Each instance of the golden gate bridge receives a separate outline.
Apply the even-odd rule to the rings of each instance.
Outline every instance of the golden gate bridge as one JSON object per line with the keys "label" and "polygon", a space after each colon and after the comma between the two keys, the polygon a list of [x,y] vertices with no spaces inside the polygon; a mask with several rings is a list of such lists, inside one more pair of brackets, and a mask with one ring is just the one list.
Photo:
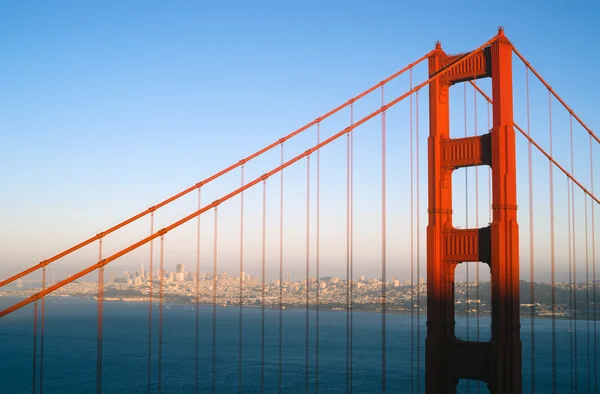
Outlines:
{"label": "golden gate bridge", "polygon": [[[344,310],[346,322],[346,392],[352,392],[353,356],[353,316],[356,238],[355,207],[356,133],[368,127],[380,128],[379,164],[380,200],[360,209],[379,219],[379,262],[381,273],[378,307],[381,323],[381,382],[371,392],[389,391],[387,378],[389,334],[387,329],[389,265],[400,263],[389,254],[399,240],[389,236],[395,201],[390,198],[390,163],[402,161],[396,170],[406,172],[411,181],[400,190],[409,204],[400,224],[408,229],[411,282],[411,383],[410,392],[453,393],[461,380],[478,381],[477,390],[493,393],[522,393],[524,362],[529,361],[528,389],[534,392],[540,379],[551,380],[553,392],[557,392],[558,364],[556,319],[559,314],[557,271],[568,273],[570,392],[598,392],[597,363],[597,302],[595,210],[599,202],[594,189],[595,164],[593,159],[600,140],[505,36],[501,27],[498,34],[472,51],[448,56],[438,41],[435,48],[401,70],[311,122],[200,182],[84,241],[0,282],[0,289],[28,276],[41,274],[41,289],[1,311],[0,318],[9,324],[16,311],[33,313],[33,349],[31,391],[43,393],[44,364],[53,361],[43,352],[47,297],[65,286],[97,272],[97,317],[96,392],[103,392],[103,370],[105,269],[110,263],[144,249],[149,253],[147,365],[148,392],[168,390],[162,363],[165,241],[175,230],[196,221],[195,324],[195,392],[199,392],[199,343],[204,335],[212,336],[212,391],[246,391],[242,381],[242,343],[244,296],[244,237],[256,236],[260,244],[261,287],[261,391],[265,391],[265,361],[278,365],[278,391],[284,390],[282,352],[285,346],[283,331],[284,247],[284,185],[306,184],[304,214],[296,212],[292,223],[295,248],[304,252],[306,326],[305,341],[305,386],[294,391],[329,391],[318,379],[328,371],[319,369],[319,310],[323,296],[320,285],[323,255],[328,242],[321,232],[324,224],[333,220],[322,206],[322,153],[335,144],[345,150],[345,165],[341,176],[345,182],[343,229],[346,283]],[[228,244],[225,251],[239,250],[239,379],[229,388],[217,388],[217,325],[220,249],[218,244],[223,210],[239,219],[239,249]],[[477,308],[477,337],[458,338],[455,329],[455,280],[461,263],[475,263],[478,300],[481,262],[489,268],[491,291],[491,340],[480,341],[479,312]],[[551,372],[544,376],[536,376],[536,270],[549,270],[552,326],[551,347]],[[278,338],[278,358],[268,361],[265,349],[266,260],[275,261],[278,272]],[[212,226],[210,233],[202,232],[202,239],[213,239],[209,250],[212,274],[212,332],[200,332],[201,219]],[[97,262],[52,284],[47,279],[47,268],[81,250],[97,247]],[[159,229],[155,224],[155,214],[195,192],[198,204],[186,215]],[[105,244],[111,235],[142,222],[150,231],[131,244],[105,256]],[[210,203],[202,203],[201,194],[210,184],[237,171],[241,176],[240,186],[223,193]],[[260,212],[256,235],[245,232],[244,219],[249,212],[243,196],[255,190],[260,195],[250,214]],[[267,154],[275,154],[279,162],[256,177],[246,180],[246,168]],[[299,136],[310,134],[310,140],[300,153],[286,157],[283,150]],[[516,59],[524,74],[519,82],[525,94],[514,99],[513,63]],[[462,93],[464,120],[451,118],[450,103]],[[344,113],[346,126],[329,134],[323,131],[329,120]],[[409,88],[389,99],[390,85],[403,78]],[[523,297],[531,304],[529,327],[521,325]],[[427,187],[427,228],[421,218],[421,191]],[[406,158],[392,155],[391,136],[405,148]],[[533,107],[530,92],[535,81],[544,97]],[[413,84],[413,73],[427,62],[427,77]],[[460,168],[465,172],[464,195],[454,187]],[[420,151],[426,146],[427,182],[424,187]],[[354,113],[364,100],[366,109],[378,102],[374,110],[359,118]],[[578,309],[578,286],[584,286],[585,310]],[[309,336],[309,310],[315,311],[315,333]],[[391,124],[399,118],[392,112],[401,107],[407,124]],[[267,198],[267,184],[276,185],[277,199]],[[277,222],[275,234],[267,237],[268,218]],[[415,283],[426,272],[426,295]],[[582,362],[577,355],[580,340],[587,352]],[[422,111],[419,95],[428,97],[428,111]],[[530,345],[522,350],[521,335],[528,332]],[[300,168],[305,174],[287,178],[288,171]],[[529,281],[527,294],[521,294],[521,279]],[[426,145],[422,142],[424,122],[429,130]],[[465,214],[465,227],[459,226],[458,211]],[[315,355],[309,355],[309,339],[315,341]],[[489,215],[488,226],[480,226],[483,213]],[[538,115],[534,120],[540,130],[532,132],[532,113]],[[464,122],[464,136],[457,132],[459,121]],[[454,200],[465,198],[464,212]],[[578,335],[577,324],[585,326],[584,336]],[[425,377],[420,377],[420,363],[425,362]],[[421,337],[420,328],[426,324],[426,338]],[[158,315],[153,314],[153,303],[159,303]],[[317,279],[311,288],[311,267]],[[225,204],[237,199],[241,205]],[[429,119],[420,123],[422,113]],[[152,354],[157,343],[159,354]],[[469,221],[469,211],[476,216]]]}

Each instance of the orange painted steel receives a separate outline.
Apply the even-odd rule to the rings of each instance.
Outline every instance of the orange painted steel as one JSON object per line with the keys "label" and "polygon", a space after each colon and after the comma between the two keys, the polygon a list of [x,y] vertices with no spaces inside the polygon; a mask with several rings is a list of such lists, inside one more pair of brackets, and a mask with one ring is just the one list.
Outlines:
{"label": "orange painted steel", "polygon": [[1,282],[0,283],[0,288],[5,286],[61,258],[66,256],[119,229],[136,221],[141,218],[205,185],[263,154],[324,120],[401,75],[405,72],[419,64],[427,58],[430,54],[430,52],[409,65],[360,94],[311,122],[282,138],[249,156],[198,183],[130,218],[64,251]]}
{"label": "orange painted steel", "polygon": [[[522,389],[519,302],[519,258],[516,195],[516,151],[513,127],[512,68],[512,46],[501,29],[490,46],[469,53],[474,59],[460,69],[460,73],[448,74],[443,78],[429,84],[430,134],[428,141],[429,187],[429,224],[427,228],[427,292],[426,393],[455,393],[459,379],[484,380],[492,394],[509,393],[520,394]],[[450,139],[449,88],[452,84],[473,79],[474,71],[484,69],[485,73],[478,72],[474,77],[491,77],[494,101],[493,110],[493,123],[489,138],[487,161],[492,169],[493,197],[493,220],[489,228],[458,230],[452,226],[452,172],[469,164],[448,166],[444,157]],[[454,304],[454,278],[456,265],[469,261],[481,261],[490,265],[492,292],[492,342],[461,341],[455,337]],[[429,72],[434,75],[451,57],[445,54],[439,42],[429,60]],[[450,242],[450,240],[468,237],[475,242]],[[459,160],[462,150],[456,150]]]}
{"label": "orange painted steel", "polygon": [[[549,160],[562,172],[566,175],[566,177],[577,185],[580,189],[597,203],[600,204],[600,199],[597,197],[589,190],[585,187],[568,171],[555,160],[553,156],[546,151],[529,136],[526,131],[517,124],[513,122],[513,126],[534,146]],[[492,99],[482,90],[478,86],[474,86],[484,98],[491,104],[493,104]]]}
{"label": "orange painted steel", "polygon": [[[232,198],[260,182],[272,176],[339,138],[395,105],[438,78],[444,73],[455,68],[471,57],[473,53],[484,48],[494,42],[496,38],[494,37],[472,52],[462,56],[404,94],[391,101],[360,120],[326,139],[316,145],[279,166],[219,199],[162,229],[83,270],[27,298],[0,312],[0,318],[23,307],[64,286],[80,278],[159,237],[180,226],[201,214]],[[198,185],[189,190],[195,190],[202,185]],[[207,179],[215,179],[216,175]]]}
{"label": "orange painted steel", "polygon": [[542,83],[552,94],[578,122],[590,135],[590,136],[596,140],[596,142],[600,143],[600,139],[596,135],[577,115],[562,99],[542,77],[520,53],[513,45],[513,51],[521,60],[534,74]]}

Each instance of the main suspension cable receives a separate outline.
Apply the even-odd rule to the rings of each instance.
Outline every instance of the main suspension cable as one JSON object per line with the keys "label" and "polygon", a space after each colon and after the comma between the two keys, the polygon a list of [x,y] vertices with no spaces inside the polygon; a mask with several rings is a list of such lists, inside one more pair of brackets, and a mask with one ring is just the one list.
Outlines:
{"label": "main suspension cable", "polygon": [[[212,202],[198,211],[193,212],[164,228],[160,231],[137,242],[69,277],[57,283],[43,291],[38,292],[6,309],[0,311],[0,318],[25,306],[40,299],[42,297],[92,272],[100,267],[108,264],[118,258],[134,250],[156,238],[178,227],[210,209],[214,208],[245,190],[259,183],[263,178],[267,178],[275,174],[308,156],[313,152],[327,145],[378,115],[385,110],[392,107],[404,99],[440,77],[444,73],[448,72],[469,59],[476,53],[496,40],[495,36],[476,49],[462,56],[435,73],[427,79],[419,84],[409,91],[392,100],[387,104],[364,117],[353,125],[342,130],[323,141],[318,145],[311,148],[289,160],[282,165],[277,167],[248,183],[244,187],[239,188]],[[600,202],[596,197],[595,201]]]}
{"label": "main suspension cable", "polygon": [[[158,209],[188,194],[193,191],[234,170],[243,164],[252,160],[258,157],[297,135],[319,123],[384,85],[393,80],[408,70],[419,64],[428,58],[432,52],[431,51],[426,54],[397,72],[363,92],[309,123],[258,151],[242,160],[195,184],[173,196],[118,224],[101,233],[94,236],[62,252],[0,282],[0,288],[5,286],[61,258],[66,256],[119,229],[149,214],[153,213]],[[448,71],[472,56],[468,54],[450,64],[436,74],[435,78],[439,77],[442,72]],[[478,48],[474,52],[479,50],[488,45],[496,39],[494,37]],[[422,84],[423,85],[427,84],[429,80]]]}

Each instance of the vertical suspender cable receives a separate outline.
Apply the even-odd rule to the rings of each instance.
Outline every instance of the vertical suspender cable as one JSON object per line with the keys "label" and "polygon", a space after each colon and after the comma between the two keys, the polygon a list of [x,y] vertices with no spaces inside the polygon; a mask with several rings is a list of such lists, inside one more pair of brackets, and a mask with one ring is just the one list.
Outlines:
{"label": "vertical suspender cable", "polygon": [[307,191],[306,198],[307,196],[306,215],[306,280],[305,286],[306,294],[306,305],[305,328],[305,392],[308,394],[309,388],[309,293],[310,289],[309,276],[309,264],[310,254],[309,250],[310,244],[310,156],[307,156]]}
{"label": "vertical suspender cable", "polygon": [[37,361],[37,331],[38,309],[38,302],[36,301],[34,305],[34,313],[33,336],[33,341],[32,376],[32,394],[36,394],[36,381],[37,375],[36,371]]}
{"label": "vertical suspender cable", "polygon": [[[575,194],[574,183],[571,181],[571,197],[572,221],[573,253],[573,312],[575,316],[573,319],[573,328],[574,332],[573,339],[574,375],[575,380],[574,387],[576,393],[578,390],[578,369],[577,346],[577,280],[576,257],[576,234],[575,211]],[[571,173],[573,177],[575,176],[574,169],[573,137],[572,119],[572,115],[570,115],[570,136],[571,144],[570,142],[571,150]]]}
{"label": "vertical suspender cable", "polygon": [[[282,303],[283,299],[283,190],[284,180],[283,175],[284,171],[282,169],[280,172],[280,222],[279,256],[279,278],[280,282],[279,287],[279,341],[278,345],[279,354],[278,375],[279,373],[278,382],[279,393],[282,393],[282,352],[283,330],[283,307]],[[284,160],[284,146],[282,142],[281,147],[281,163],[283,166]]]}
{"label": "vertical suspender cable", "polygon": [[[243,385],[243,372],[242,368],[243,364],[243,295],[244,270],[243,266],[244,248],[244,194],[242,191],[240,194],[240,241],[239,284],[239,325],[238,329],[239,333],[238,362],[238,392],[241,393]],[[241,170],[241,185],[244,186],[244,166],[242,163]]]}
{"label": "vertical suspender cable", "polygon": [[217,354],[216,350],[217,332],[217,324],[216,319],[217,315],[216,311],[217,295],[217,265],[218,227],[218,206],[215,206],[214,213],[214,224],[213,265],[213,275],[212,298],[212,393],[216,394],[216,380],[217,376],[216,371]]}
{"label": "vertical suspender cable", "polygon": [[[552,324],[552,382],[553,394],[556,394],[556,381],[557,377],[556,370],[556,289],[555,266],[555,247],[554,243],[555,239],[555,233],[554,190],[553,163],[549,160],[549,166],[550,218],[550,231],[551,273]],[[551,157],[553,154],[552,111],[552,96],[550,91],[548,92],[549,98],[550,152]]]}
{"label": "vertical suspender cable", "polygon": [[[530,291],[530,301],[531,307],[530,311],[531,351],[531,389],[533,394],[535,391],[535,334],[534,323],[535,319],[534,280],[534,231],[533,223],[534,219],[533,210],[533,185],[532,181],[533,177],[532,170],[532,145],[530,141],[528,144],[528,155],[529,207],[529,255],[530,277],[529,289]],[[526,100],[527,122],[527,135],[530,136],[530,109],[529,86],[528,78],[529,73],[529,69],[526,65]]]}
{"label": "vertical suspender cable", "polygon": [[[479,261],[476,265],[476,336],[476,340],[480,342],[480,278],[479,271],[480,265]],[[478,166],[475,166],[475,227],[479,229],[479,191]],[[478,95],[476,88],[473,89],[474,111],[474,134],[477,138],[478,134],[477,100]],[[480,393],[480,381],[477,381],[477,393]],[[476,86],[476,79],[474,79],[475,88]]]}
{"label": "vertical suspender cable", "polygon": [[[39,380],[40,394],[44,393],[43,392],[43,373],[44,351],[44,340],[45,318],[45,297],[43,297],[41,301],[41,315],[40,338],[40,376]],[[46,289],[45,288],[46,282],[46,266],[42,270],[42,290]]]}
{"label": "vertical suspender cable", "polygon": [[[96,392],[99,394],[102,392],[102,348],[103,326],[103,304],[104,282],[104,267],[100,267],[98,271],[98,294],[97,298],[98,300],[97,343],[97,361]],[[102,261],[102,237],[99,240],[99,256],[98,261]]]}
{"label": "vertical suspender cable", "polygon": [[590,340],[590,320],[589,297],[589,251],[588,228],[588,210],[587,208],[588,196],[584,194],[584,203],[585,213],[584,217],[585,231],[585,243],[586,287],[586,339],[587,361],[587,381],[588,393],[591,392],[591,363]]}
{"label": "vertical suspender cable", "polygon": [[163,312],[164,290],[164,235],[161,235],[160,240],[160,265],[159,288],[159,322],[158,345],[158,393],[160,394],[162,391],[162,349],[163,327]]}
{"label": "vertical suspender cable", "polygon": [[[347,189],[346,198],[346,308],[346,369],[346,393],[350,392],[350,331],[350,253],[350,161],[351,157],[350,148],[350,133],[346,134],[347,139],[346,176]],[[352,122],[352,109],[353,104],[351,104],[351,124]]]}
{"label": "vertical suspender cable", "polygon": [[[350,294],[349,307],[350,311],[349,338],[349,393],[352,393],[353,389],[353,288],[354,284],[353,277],[353,144],[354,128],[349,133],[350,143],[349,158],[350,162],[349,167],[349,216],[348,220],[349,224],[349,252],[350,274]],[[351,104],[350,113],[350,122],[352,126],[354,124],[353,119],[354,109],[353,104]]]}
{"label": "vertical suspender cable", "polygon": [[[595,229],[595,205],[592,201],[591,212],[592,240],[592,287],[593,289],[592,300],[594,308],[593,313],[594,329],[593,327],[594,337],[593,351],[594,365],[594,392],[597,392],[598,388],[597,371],[597,316],[596,291],[597,287],[596,278],[596,251],[595,244],[596,246]],[[591,134],[590,136],[590,166],[591,188],[591,193],[594,194],[594,182],[593,159],[592,150],[593,142]]]}
{"label": "vertical suspender cable", "polygon": [[[414,393],[415,385],[414,345],[414,267],[414,190],[413,157],[413,153],[414,149],[413,144],[413,95],[410,95],[410,153],[409,157],[410,161],[410,251],[411,271],[410,275],[411,279],[411,290],[410,294],[411,310],[411,339],[410,343],[411,353],[411,394]],[[410,69],[410,90],[412,90],[412,69]]]}
{"label": "vertical suspender cable", "polygon": [[[195,384],[195,394],[199,394],[199,315],[200,283],[200,262],[201,222],[200,215],[198,215],[197,222],[197,237],[196,244],[197,242],[196,259],[196,295],[195,299],[196,303],[195,310],[195,348],[195,376],[194,380]],[[198,188],[198,210],[201,210],[201,188]]]}
{"label": "vertical suspender cable", "polygon": [[570,369],[570,390],[572,394],[574,391],[574,370],[573,347],[573,302],[572,298],[573,294],[572,289],[572,255],[571,220],[571,198],[570,179],[567,177],[567,197],[568,241],[568,250],[569,256],[568,255],[569,292],[569,331]]}
{"label": "vertical suspender cable", "polygon": [[[464,262],[466,274],[466,289],[465,294],[466,300],[465,304],[466,320],[466,336],[467,342],[470,338],[470,326],[469,315],[470,311],[469,298],[469,289],[470,285],[469,278],[469,266],[468,262]],[[469,204],[468,181],[468,167],[465,167],[465,228],[469,228]],[[468,134],[467,129],[467,87],[466,83],[463,83],[464,97],[464,137],[466,138]],[[467,380],[466,384],[467,386],[467,393],[471,392],[470,391],[470,380]]]}
{"label": "vertical suspender cable", "polygon": [[264,393],[265,385],[264,379],[265,377],[265,263],[266,249],[265,251],[266,243],[266,180],[263,180],[262,225],[262,254],[261,259],[262,263],[261,298],[261,393]]}
{"label": "vertical suspender cable", "polygon": [[[316,394],[319,390],[319,313],[320,281],[319,277],[320,273],[320,265],[319,267],[320,259],[320,216],[320,150],[317,150],[317,163],[316,186],[316,327],[315,350],[315,358],[316,366],[315,364],[316,378]],[[320,122],[317,125],[317,144],[320,144]]]}
{"label": "vertical suspender cable", "polygon": [[415,130],[416,166],[416,224],[417,266],[417,272],[416,276],[417,280],[417,393],[420,393],[420,382],[421,378],[420,369],[420,292],[420,181],[419,170],[420,166],[419,159],[419,94],[418,90],[415,94]]}
{"label": "vertical suspender cable", "polygon": [[[153,240],[151,240],[149,244],[150,245],[149,264],[149,282],[148,321],[148,352],[147,375],[147,382],[148,394],[150,394],[152,390],[151,379],[151,366],[152,344],[152,312],[153,304],[152,306],[153,298]],[[150,234],[152,235],[154,232],[154,212],[152,212],[150,218]]]}
{"label": "vertical suspender cable", "polygon": [[[387,233],[386,224],[386,112],[385,109],[382,113],[382,241],[381,250],[382,256],[382,299],[381,303],[382,309],[381,311],[382,315],[382,392],[386,393],[386,315],[387,311],[386,298],[387,297],[386,290],[386,237]],[[382,108],[385,104],[384,97],[384,86],[381,87],[381,102]]]}
{"label": "vertical suspender cable", "polygon": [[[491,226],[491,224],[493,220],[492,201],[492,173],[491,166],[488,166],[488,201],[489,209],[488,207],[489,213],[489,223]],[[490,104],[491,103],[487,102],[487,130],[489,134],[491,131],[491,123],[490,108]]]}

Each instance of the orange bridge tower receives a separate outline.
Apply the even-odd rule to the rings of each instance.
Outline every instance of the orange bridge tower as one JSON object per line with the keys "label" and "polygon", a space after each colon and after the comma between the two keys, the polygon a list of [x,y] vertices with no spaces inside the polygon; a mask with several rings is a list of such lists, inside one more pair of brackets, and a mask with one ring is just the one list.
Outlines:
{"label": "orange bridge tower", "polygon": [[[519,248],[517,215],[515,134],[513,126],[512,61],[512,46],[501,28],[492,44],[465,60],[461,66],[452,69],[429,84],[430,130],[428,141],[428,185],[427,274],[426,393],[431,394],[455,394],[459,378],[485,381],[492,394],[521,394],[521,351],[519,305]],[[455,337],[454,278],[456,265],[466,262],[481,262],[489,265],[491,272],[492,335],[491,342],[462,341]],[[486,165],[491,167],[493,221],[489,227],[456,230],[452,223],[452,173],[456,168]],[[487,135],[462,138],[449,138],[449,88],[454,84],[486,77],[492,78],[493,126]],[[429,75],[434,74],[463,55],[451,56],[445,54],[439,43],[429,59]]]}

